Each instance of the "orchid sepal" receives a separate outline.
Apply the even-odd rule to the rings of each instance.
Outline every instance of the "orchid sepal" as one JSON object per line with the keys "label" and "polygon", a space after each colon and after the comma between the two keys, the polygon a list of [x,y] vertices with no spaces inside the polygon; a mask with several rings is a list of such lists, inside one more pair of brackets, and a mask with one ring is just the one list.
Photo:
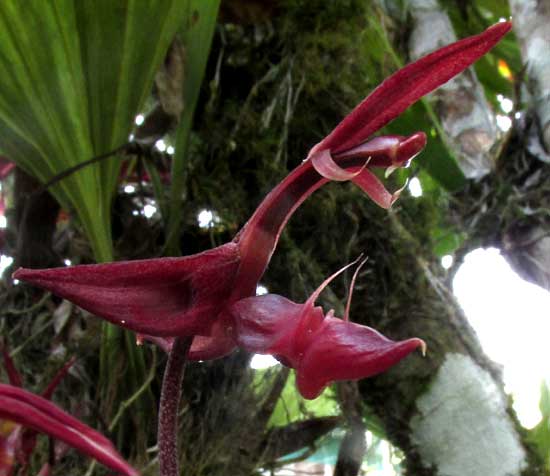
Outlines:
{"label": "orchid sepal", "polygon": [[303,397],[307,399],[313,399],[319,396],[327,385],[335,381],[363,379],[384,372],[418,348],[424,353],[425,342],[418,338],[413,338],[398,342],[392,341],[371,328],[336,318],[327,316],[317,334],[311,341],[297,369],[297,387]]}
{"label": "orchid sepal", "polygon": [[326,179],[334,181],[347,181],[351,180],[359,174],[360,174],[369,163],[370,157],[368,157],[362,167],[358,171],[352,172],[340,167],[334,160],[331,155],[330,151],[325,149],[316,153],[312,156],[310,158],[313,167],[317,173]]}
{"label": "orchid sepal", "polygon": [[[309,156],[320,150],[327,149],[335,154],[349,150],[365,141],[375,132],[383,127],[407,109],[412,104],[461,72],[494,47],[511,28],[511,22],[500,22],[490,27],[480,34],[468,37],[441,48],[400,69],[384,81],[343,120],[331,133],[311,149]],[[412,85],[412,87],[403,87],[403,85]]]}
{"label": "orchid sepal", "polygon": [[212,325],[232,290],[235,275],[239,266],[239,250],[235,243],[231,242],[214,249],[188,257],[178,258],[161,258],[39,270],[19,269],[13,274],[14,278],[42,287],[119,326],[147,335],[162,337],[185,336],[200,334],[207,335]]}
{"label": "orchid sepal", "polygon": [[427,141],[427,135],[423,132],[416,132],[409,136],[385,135],[375,137],[352,148],[344,152],[333,154],[337,161],[358,157],[369,160],[369,167],[378,167],[382,168],[397,167],[404,167],[425,148]]}

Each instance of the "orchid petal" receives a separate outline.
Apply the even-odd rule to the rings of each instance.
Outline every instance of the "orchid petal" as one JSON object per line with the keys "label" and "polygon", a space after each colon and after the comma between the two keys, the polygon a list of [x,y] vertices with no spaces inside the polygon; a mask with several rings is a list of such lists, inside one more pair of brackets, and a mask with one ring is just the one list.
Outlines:
{"label": "orchid petal", "polygon": [[206,333],[225,303],[232,289],[239,264],[238,247],[232,242],[217,248],[192,256],[180,258],[163,258],[40,270],[20,269],[14,273],[14,278],[23,280],[46,289],[115,324],[140,333],[156,336],[168,336],[189,335]]}
{"label": "orchid petal", "polygon": [[[293,364],[295,368],[297,364],[301,359],[306,349],[310,344],[312,339],[315,339],[316,333],[322,325],[324,319],[322,311],[320,307],[314,308],[315,302],[326,286],[339,275],[347,269],[355,264],[363,257],[362,253],[357,259],[343,267],[323,281],[319,287],[313,292],[303,305],[298,322],[293,332],[293,341],[289,359]],[[328,315],[332,315],[331,311]]]}
{"label": "orchid petal", "polygon": [[[301,203],[319,188],[328,182],[327,178],[321,176],[315,169],[311,160],[305,160],[268,194],[233,241],[238,244],[241,257],[241,263],[232,296],[233,301],[251,296],[255,291],[256,285],[263,274],[274,250],[284,226]],[[332,156],[337,166],[353,173],[365,167],[365,161],[369,160],[368,167],[375,166],[387,167],[395,162],[402,163],[410,159],[420,152],[426,143],[425,133],[416,133],[408,137],[398,136],[378,137],[355,149],[342,154]],[[353,180],[360,178],[360,172]]]}
{"label": "orchid petal", "polygon": [[160,337],[143,334],[136,334],[136,344],[139,346],[143,345],[143,341],[147,341],[150,342],[158,347],[162,350],[167,354],[171,351],[173,344],[174,338],[166,337]]}
{"label": "orchid petal", "polygon": [[358,176],[353,179],[353,183],[358,186],[378,205],[383,208],[388,209],[390,208],[397,198],[395,194],[391,194],[374,174],[367,169],[365,169]]}
{"label": "orchid petal", "polygon": [[427,135],[423,132],[417,132],[408,137],[403,139],[400,143],[397,150],[395,158],[395,163],[400,164],[408,163],[422,151],[425,147],[427,143]]}
{"label": "orchid petal", "polygon": [[189,351],[187,360],[194,361],[215,360],[226,356],[233,352],[237,347],[233,339],[222,333],[221,334],[215,333],[213,335],[207,336],[197,336],[194,338],[193,345]]}
{"label": "orchid petal", "polygon": [[[296,369],[298,388],[303,397],[311,399],[316,398],[329,383],[338,380],[355,380],[371,376],[384,371],[401,360],[419,346],[424,354],[426,344],[420,339],[414,338],[399,342],[394,342],[368,327],[335,318],[333,311],[329,311],[324,319],[320,308],[312,308],[314,299],[303,304],[297,304],[281,296],[268,294],[244,299],[233,304],[231,310],[235,323],[236,342],[247,351],[273,355],[286,365]],[[321,288],[326,286],[335,276],[344,270],[340,270],[322,283]],[[314,326],[304,326],[304,321],[316,321]]]}
{"label": "orchid petal", "polygon": [[48,400],[19,388],[10,385],[0,384],[0,418],[4,418],[63,441],[69,445],[90,456],[106,466],[129,476],[137,476],[139,473],[125,462],[108,439],[102,435],[60,409]]}
{"label": "orchid petal", "polygon": [[[219,319],[214,322],[211,328],[208,336],[198,335],[194,336],[192,344],[187,356],[188,360],[193,361],[214,360],[225,356],[229,354],[236,348],[236,344],[225,328],[226,323]],[[138,334],[136,340],[137,345],[142,345],[144,340],[153,343],[167,354],[173,349],[174,338],[170,337],[159,337],[142,334]]]}
{"label": "orchid petal", "polygon": [[[346,181],[351,180],[360,173],[361,173],[362,169],[355,172],[351,172],[339,166],[333,159],[329,150],[325,150],[315,153],[310,159],[315,170],[324,178],[335,181]],[[368,164],[369,158],[367,158],[364,167]]]}
{"label": "orchid petal", "polygon": [[416,338],[395,342],[385,337],[373,329],[368,327],[334,318],[327,317],[307,348],[297,370],[297,383],[299,391],[306,399],[315,399],[330,382],[342,380],[356,380],[372,376],[386,370],[397,363],[418,347],[425,350],[425,343],[420,339]]}
{"label": "orchid petal", "polygon": [[369,167],[382,167],[401,166],[411,160],[425,148],[427,142],[427,138],[425,132],[417,132],[407,137],[391,135],[389,136],[379,136],[371,139],[351,149],[333,155],[336,160],[347,159],[356,157],[369,158]]}
{"label": "orchid petal", "polygon": [[511,28],[511,22],[503,22],[492,26],[482,33],[456,42],[435,51],[399,70],[383,82],[364,100],[326,137],[311,150],[310,156],[319,150],[328,149],[334,154],[350,149],[365,141],[374,133],[395,118],[415,102],[465,69],[491,49]]}

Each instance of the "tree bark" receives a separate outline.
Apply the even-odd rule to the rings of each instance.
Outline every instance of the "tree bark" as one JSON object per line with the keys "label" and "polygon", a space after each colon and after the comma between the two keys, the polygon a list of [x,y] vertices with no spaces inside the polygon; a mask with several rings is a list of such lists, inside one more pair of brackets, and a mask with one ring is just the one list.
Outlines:
{"label": "tree bark", "polygon": [[543,0],[510,0],[510,5],[512,12],[515,32],[518,38],[522,51],[522,55],[529,77],[529,87],[532,94],[532,102],[536,107],[542,136],[547,152],[550,152],[550,57],[549,53],[550,47],[550,4]]}
{"label": "tree bark", "polygon": [[[490,173],[494,166],[492,151],[498,138],[494,114],[484,95],[482,87],[472,67],[463,73],[436,90],[428,97],[434,103],[445,134],[444,140],[455,156],[462,171],[467,178],[479,178]],[[457,40],[457,38],[447,13],[442,10],[437,0],[410,0],[410,11],[414,22],[409,42],[409,52],[412,61]]]}
{"label": "tree bark", "polygon": [[[525,196],[535,188],[539,191],[537,198],[531,205],[542,211],[549,206],[548,194],[540,193],[544,185],[529,182],[534,177],[534,173],[545,176],[550,159],[550,4],[544,1],[528,0],[510,0],[510,5],[513,15],[514,29],[519,41],[528,76],[527,86],[531,94],[527,101],[533,111],[530,118],[517,124],[518,128],[517,133],[523,136],[523,150],[519,152],[533,162],[539,171],[532,172],[524,182]],[[516,272],[525,279],[550,291],[550,220],[545,213],[533,215],[525,215],[516,221],[503,235],[503,247],[504,255]]]}
{"label": "tree bark", "polygon": [[[389,241],[407,248],[406,256],[401,252],[401,262],[409,271],[389,280],[389,285],[401,290],[404,283],[391,282],[406,279],[407,293],[400,293],[398,306],[392,298],[371,324],[395,340],[419,335],[428,345],[427,357],[411,356],[390,371],[373,379],[361,380],[360,388],[365,401],[383,421],[390,440],[404,451],[407,474],[427,476],[461,476],[465,474],[481,474],[489,476],[543,475],[543,470],[528,444],[503,389],[500,371],[483,353],[476,336],[448,287],[422,254],[420,244],[405,229],[396,216],[392,215]],[[386,252],[398,252],[392,247],[386,247]]]}
{"label": "tree bark", "polygon": [[[384,303],[382,310],[371,309],[368,315],[377,315],[371,325],[397,340],[417,335],[428,343],[427,357],[412,356],[388,373],[360,383],[360,389],[365,400],[383,421],[391,441],[404,451],[407,474],[427,476],[457,476],[467,474],[481,474],[487,476],[543,475],[542,465],[527,442],[505,392],[499,368],[487,358],[452,292],[438,263],[430,253],[423,250],[421,239],[410,233],[408,210],[391,214],[389,230],[379,230],[383,235],[376,240],[385,243],[384,253],[400,256],[400,261],[376,270],[377,275],[391,276],[383,288],[399,291],[399,297]],[[445,142],[452,151],[466,177],[491,181],[495,170],[499,140],[494,115],[474,72],[471,68],[434,92],[429,98],[434,104],[445,133]],[[414,59],[457,39],[448,15],[436,0],[411,0],[409,13],[413,21],[408,45],[410,56]],[[473,247],[487,229],[474,231],[470,228]],[[414,217],[417,229],[422,218]],[[369,293],[384,292],[369,287]]]}
{"label": "tree bark", "polygon": [[364,410],[356,382],[342,382],[338,384],[338,397],[342,411],[347,421],[347,430],[341,443],[334,471],[333,476],[358,476],[366,451],[366,428],[363,419]]}
{"label": "tree bark", "polygon": [[54,235],[56,227],[56,222],[60,207],[54,198],[46,191],[36,194],[42,186],[38,181],[19,168],[15,168],[15,183],[14,192],[16,207],[17,240],[15,254],[15,267],[42,268],[59,266],[61,259],[54,247]]}

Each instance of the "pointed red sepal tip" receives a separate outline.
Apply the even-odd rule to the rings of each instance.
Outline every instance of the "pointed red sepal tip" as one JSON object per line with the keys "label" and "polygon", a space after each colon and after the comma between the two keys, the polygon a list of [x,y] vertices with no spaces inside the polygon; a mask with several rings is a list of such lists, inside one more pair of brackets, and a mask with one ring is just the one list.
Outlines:
{"label": "pointed red sepal tip", "polygon": [[138,471],[131,467],[118,453],[110,441],[104,436],[60,409],[48,400],[20,388],[0,383],[0,418],[12,421],[16,423],[59,440],[89,456],[106,466],[126,476],[139,476]]}
{"label": "pointed red sepal tip", "polygon": [[402,360],[417,348],[424,352],[426,347],[424,341],[417,338],[413,338],[397,342],[392,341],[376,331],[368,327],[334,318],[327,317],[322,327],[311,341],[297,369],[297,382],[298,388],[303,397],[307,399],[313,399],[319,396],[327,385],[335,381],[346,380],[357,380],[373,376],[387,370]]}
{"label": "pointed red sepal tip", "polygon": [[397,164],[402,164],[409,161],[413,159],[426,147],[427,141],[427,137],[425,133],[421,131],[411,135],[400,143],[397,154],[396,161]]}
{"label": "pointed red sepal tip", "polygon": [[185,336],[207,333],[226,302],[234,286],[234,282],[240,261],[238,246],[232,242],[195,255],[179,258],[162,258],[38,270],[20,268],[13,274],[15,278],[46,289],[59,296],[69,300],[92,313],[122,327],[144,334],[158,337]]}
{"label": "pointed red sepal tip", "polygon": [[496,45],[511,28],[511,22],[502,22],[492,26],[480,34],[463,39],[437,50],[402,68],[384,81],[365,99],[326,137],[311,150],[310,154],[326,149],[335,154],[346,151],[366,141],[371,135],[394,119],[415,102],[467,68]]}

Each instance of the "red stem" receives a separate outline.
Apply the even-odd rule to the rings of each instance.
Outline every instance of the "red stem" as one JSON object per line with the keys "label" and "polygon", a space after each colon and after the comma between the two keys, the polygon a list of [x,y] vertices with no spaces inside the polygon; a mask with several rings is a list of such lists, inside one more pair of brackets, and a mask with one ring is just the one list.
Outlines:
{"label": "red stem", "polygon": [[[295,169],[266,196],[249,220],[233,240],[239,245],[241,256],[241,263],[238,276],[235,281],[240,284],[235,289],[231,298],[233,301],[254,295],[257,283],[263,274],[280,237],[281,232],[296,209],[314,192],[329,181],[318,173],[311,164],[311,160],[306,160]],[[340,167],[353,170],[364,165],[366,159],[363,153],[348,155],[344,153],[334,157]],[[388,149],[384,147],[370,152],[376,163],[383,162],[388,155]]]}
{"label": "red stem", "polygon": [[177,432],[178,428],[178,412],[181,396],[181,390],[187,356],[193,339],[192,337],[182,337],[175,339],[171,350],[169,354],[163,379],[160,401],[158,424],[158,439],[160,472],[160,476],[179,476],[179,461]]}

